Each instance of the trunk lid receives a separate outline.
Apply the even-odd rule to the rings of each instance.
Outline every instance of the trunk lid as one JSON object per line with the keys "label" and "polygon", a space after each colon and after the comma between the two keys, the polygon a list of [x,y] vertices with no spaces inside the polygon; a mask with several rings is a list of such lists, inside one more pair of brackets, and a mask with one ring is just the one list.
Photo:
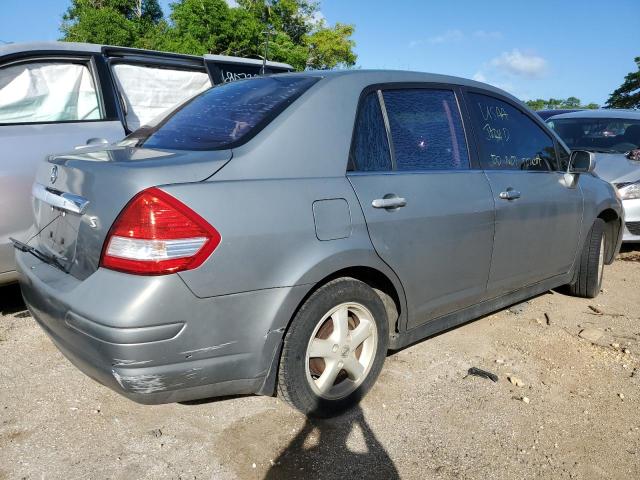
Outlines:
{"label": "trunk lid", "polygon": [[126,204],[139,192],[150,187],[171,184],[200,182],[212,176],[229,161],[232,155],[230,150],[193,152],[160,150],[119,146],[107,148],[102,147],[77,153],[52,156],[40,165],[33,188],[33,206],[36,237],[29,243],[46,255],[55,257],[67,272],[80,279],[86,278],[97,269],[104,241],[111,226]]}

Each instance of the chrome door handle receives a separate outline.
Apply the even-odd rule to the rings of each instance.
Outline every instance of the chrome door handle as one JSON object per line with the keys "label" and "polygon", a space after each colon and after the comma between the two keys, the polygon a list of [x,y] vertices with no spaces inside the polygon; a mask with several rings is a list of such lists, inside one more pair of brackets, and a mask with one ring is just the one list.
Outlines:
{"label": "chrome door handle", "polygon": [[517,199],[521,197],[521,193],[518,191],[510,189],[506,190],[508,191],[504,191],[499,194],[499,198],[506,200],[512,200]]}
{"label": "chrome door handle", "polygon": [[393,209],[402,207],[406,206],[407,202],[405,198],[395,196],[391,197],[377,199],[372,200],[372,206],[375,208]]}

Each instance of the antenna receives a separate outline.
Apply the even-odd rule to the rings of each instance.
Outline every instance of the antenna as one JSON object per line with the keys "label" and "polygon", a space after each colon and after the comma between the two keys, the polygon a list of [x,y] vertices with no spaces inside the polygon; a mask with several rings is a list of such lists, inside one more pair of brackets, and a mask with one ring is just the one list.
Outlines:
{"label": "antenna", "polygon": [[271,0],[266,0],[263,12],[263,19],[265,23],[266,29],[262,33],[265,37],[265,46],[263,58],[263,62],[261,71],[261,75],[265,76],[266,69],[266,65],[268,54],[268,48],[269,38],[272,33],[273,35],[273,27],[269,24],[271,9]]}
{"label": "antenna", "polygon": [[274,34],[274,30],[270,27],[269,26],[266,30],[262,32],[265,36],[265,45],[261,75],[265,75],[266,69],[266,65],[268,54],[268,49],[269,39],[270,35]]}

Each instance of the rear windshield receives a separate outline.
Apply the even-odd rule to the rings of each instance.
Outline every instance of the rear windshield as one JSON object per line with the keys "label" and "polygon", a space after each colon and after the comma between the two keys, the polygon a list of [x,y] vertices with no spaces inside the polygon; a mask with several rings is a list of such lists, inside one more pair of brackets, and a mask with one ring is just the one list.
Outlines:
{"label": "rear windshield", "polygon": [[190,100],[164,118],[155,126],[144,126],[129,137],[139,139],[138,145],[150,148],[185,150],[212,150],[232,147],[253,136],[317,81],[318,77],[298,76],[271,76],[238,81],[211,88]]}

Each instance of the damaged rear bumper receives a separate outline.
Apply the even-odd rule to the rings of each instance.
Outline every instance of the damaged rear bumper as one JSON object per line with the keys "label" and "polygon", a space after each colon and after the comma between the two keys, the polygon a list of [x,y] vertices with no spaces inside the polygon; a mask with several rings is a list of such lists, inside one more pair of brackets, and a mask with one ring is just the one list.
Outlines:
{"label": "damaged rear bumper", "polygon": [[150,404],[184,401],[223,395],[255,393],[270,393],[265,381],[277,355],[284,329],[306,289],[300,287],[278,288],[207,298],[197,298],[177,275],[153,277],[133,276],[100,268],[87,279],[81,281],[25,253],[17,252],[16,258],[24,299],[33,316],[64,355],[87,375],[136,402]]}

